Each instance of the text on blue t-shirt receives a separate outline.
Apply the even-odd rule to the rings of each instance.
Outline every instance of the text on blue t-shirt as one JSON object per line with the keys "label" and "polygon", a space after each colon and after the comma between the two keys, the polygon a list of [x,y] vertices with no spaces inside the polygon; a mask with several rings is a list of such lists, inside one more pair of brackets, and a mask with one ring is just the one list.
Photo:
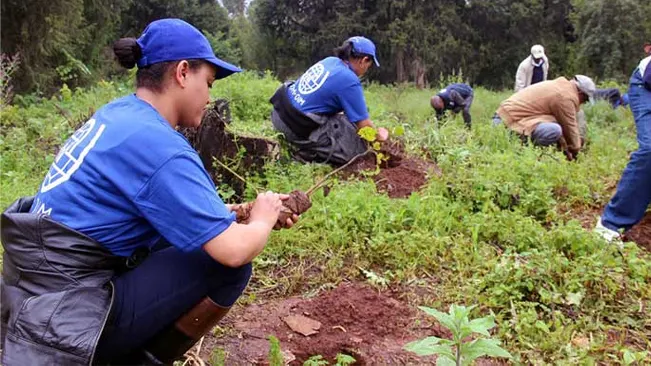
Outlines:
{"label": "text on blue t-shirt", "polygon": [[313,65],[294,83],[288,89],[288,95],[293,106],[304,113],[327,114],[335,114],[343,111],[348,119],[354,123],[367,119],[369,115],[360,80],[345,62],[336,57],[328,57]]}

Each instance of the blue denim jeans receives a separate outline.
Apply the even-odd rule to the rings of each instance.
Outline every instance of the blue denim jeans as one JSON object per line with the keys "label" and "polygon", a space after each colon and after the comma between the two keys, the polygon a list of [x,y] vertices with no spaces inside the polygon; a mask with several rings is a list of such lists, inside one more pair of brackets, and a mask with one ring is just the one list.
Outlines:
{"label": "blue denim jeans", "polygon": [[[562,135],[562,128],[558,123],[554,122],[540,122],[536,127],[532,133],[530,138],[534,145],[541,146],[546,146],[555,145],[560,139]],[[496,112],[492,118],[493,126],[497,126],[504,123],[501,118]],[[523,141],[527,141],[527,137],[521,136]]]}
{"label": "blue denim jeans", "polygon": [[628,230],[642,219],[651,201],[651,91],[644,88],[640,74],[636,71],[631,78],[629,93],[630,107],[634,116],[637,131],[638,149],[631,155],[630,160],[623,173],[617,187],[617,191],[604,210],[602,217],[602,222],[604,226],[612,230],[617,230],[621,229]]}
{"label": "blue denim jeans", "polygon": [[247,285],[252,272],[251,264],[236,268],[229,268],[218,263],[202,250],[186,253],[181,252],[172,246],[151,253],[137,268],[118,275],[113,279],[114,287],[114,302],[109,319],[98,344],[97,355],[101,363],[127,355],[143,346],[148,340],[175,321],[207,296],[222,307],[231,307],[242,293]]}

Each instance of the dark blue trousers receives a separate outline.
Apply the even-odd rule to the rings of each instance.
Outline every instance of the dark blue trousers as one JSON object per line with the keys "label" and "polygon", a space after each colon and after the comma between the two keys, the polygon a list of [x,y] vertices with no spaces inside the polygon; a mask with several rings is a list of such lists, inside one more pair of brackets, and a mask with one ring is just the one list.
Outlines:
{"label": "dark blue trousers", "polygon": [[99,342],[96,359],[102,362],[115,359],[138,350],[152,337],[173,323],[181,316],[207,296],[222,307],[229,307],[233,305],[248,284],[252,270],[251,264],[236,268],[229,268],[218,263],[202,250],[184,254],[172,246],[152,253],[138,266],[113,278],[114,288],[114,303],[105,328]]}

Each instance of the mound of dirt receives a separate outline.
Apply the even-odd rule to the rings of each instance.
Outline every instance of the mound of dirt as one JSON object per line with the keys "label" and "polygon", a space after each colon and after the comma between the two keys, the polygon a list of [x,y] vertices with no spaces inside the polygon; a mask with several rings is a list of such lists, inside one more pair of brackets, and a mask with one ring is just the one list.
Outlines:
{"label": "mound of dirt", "polygon": [[[335,289],[310,299],[296,297],[249,306],[244,309],[238,309],[226,319],[222,326],[226,331],[226,335],[219,338],[207,337],[204,343],[204,358],[208,360],[210,351],[216,347],[223,349],[226,355],[226,365],[266,364],[269,348],[268,335],[275,335],[279,340],[283,351],[291,365],[300,365],[311,356],[320,355],[332,362],[337,354],[342,353],[354,357],[359,365],[424,364],[434,364],[435,357],[420,358],[401,349],[408,342],[431,335],[442,337],[446,336],[439,326],[425,327],[428,323],[423,314],[388,295],[362,284],[343,284]],[[292,330],[285,321],[289,315],[295,320],[306,317],[321,324],[316,334],[305,336]]]}
{"label": "mound of dirt", "polygon": [[[433,162],[418,157],[410,156],[405,152],[403,144],[398,141],[383,144],[380,151],[383,155],[388,156],[388,160],[384,162],[380,165],[380,171],[372,177],[379,191],[385,192],[392,198],[407,198],[412,193],[417,191],[427,183],[427,179],[429,175],[434,174],[440,176],[441,172],[438,166]],[[374,171],[377,166],[375,154],[370,154],[359,159],[344,170],[346,176],[358,176],[363,175],[363,172]]]}
{"label": "mound of dirt", "polygon": [[644,218],[636,225],[624,234],[624,239],[628,241],[632,241],[651,252],[651,212],[647,212]]}
{"label": "mound of dirt", "polygon": [[[231,170],[235,171],[240,177],[252,172],[261,173],[264,165],[268,160],[277,158],[280,149],[277,143],[267,139],[235,135],[227,131],[226,127],[231,121],[230,107],[227,100],[217,99],[212,106],[205,111],[201,125],[197,128],[180,128],[179,132],[185,136],[193,147],[198,152],[204,166],[216,184],[227,184],[234,190],[236,198],[241,199],[246,188],[245,183],[235,176]],[[227,169],[215,162],[216,159],[230,168]]]}

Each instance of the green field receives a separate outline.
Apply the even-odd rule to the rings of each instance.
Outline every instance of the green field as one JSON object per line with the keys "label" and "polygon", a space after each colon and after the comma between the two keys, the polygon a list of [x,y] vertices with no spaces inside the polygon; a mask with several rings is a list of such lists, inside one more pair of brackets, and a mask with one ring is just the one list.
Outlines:
{"label": "green field", "polygon": [[[628,109],[612,110],[605,102],[585,108],[589,123],[588,146],[576,162],[568,162],[560,152],[524,146],[504,129],[491,127],[490,119],[500,102],[510,94],[477,88],[472,112],[473,130],[466,130],[460,117],[436,122],[428,99],[435,91],[404,86],[367,85],[365,91],[372,119],[378,126],[404,127],[404,140],[411,154],[427,154],[435,159],[443,173],[407,199],[391,199],[376,190],[372,180],[336,181],[329,195],[315,194],[312,207],[294,229],[275,232],[263,254],[255,260],[255,278],[243,301],[251,303],[263,298],[282,297],[315,291],[346,279],[369,281],[360,269],[386,280],[392,286],[414,294],[411,306],[423,305],[446,310],[450,304],[476,305],[473,316],[495,314],[497,325],[495,336],[514,357],[515,364],[621,364],[625,354],[651,349],[651,254],[631,242],[621,250],[602,241],[581,226],[582,221],[596,222],[596,215],[609,199],[630,153],[637,147],[632,115]],[[20,97],[1,111],[1,204],[4,209],[17,197],[34,194],[59,146],[78,124],[107,101],[130,92],[130,85],[120,82],[101,82],[90,89],[72,91],[66,88],[50,99],[38,100]],[[268,118],[271,106],[267,101],[280,83],[271,77],[246,73],[216,82],[211,95],[231,100],[234,132],[276,138]],[[276,191],[306,190],[331,168],[320,165],[271,162],[266,166],[264,179],[252,175],[249,182]]]}

